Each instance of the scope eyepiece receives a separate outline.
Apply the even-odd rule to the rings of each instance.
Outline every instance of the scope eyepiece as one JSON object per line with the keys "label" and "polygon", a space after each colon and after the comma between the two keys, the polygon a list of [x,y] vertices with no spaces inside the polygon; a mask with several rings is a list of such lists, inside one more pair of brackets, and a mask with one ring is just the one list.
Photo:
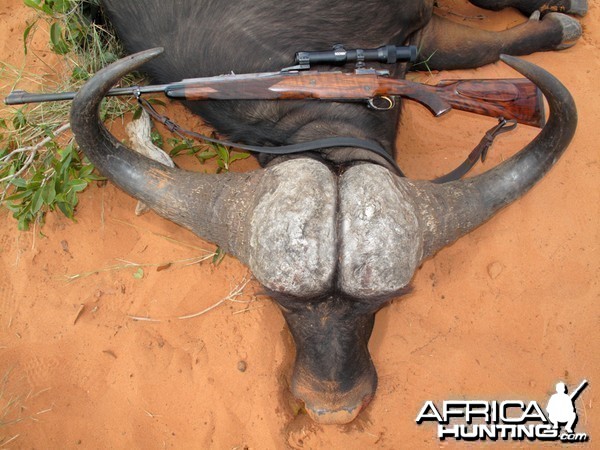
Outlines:
{"label": "scope eyepiece", "polygon": [[404,46],[386,45],[373,49],[354,49],[346,50],[342,45],[335,45],[333,50],[325,51],[306,51],[296,52],[295,59],[296,64],[305,65],[328,64],[339,65],[347,63],[356,62],[360,63],[367,62],[377,62],[389,64],[393,64],[399,62],[416,62],[417,50],[416,46]]}

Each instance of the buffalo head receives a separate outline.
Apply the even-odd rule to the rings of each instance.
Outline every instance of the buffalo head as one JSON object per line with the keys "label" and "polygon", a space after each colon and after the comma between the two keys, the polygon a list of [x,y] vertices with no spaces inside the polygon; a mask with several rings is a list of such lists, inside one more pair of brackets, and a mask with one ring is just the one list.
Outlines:
{"label": "buffalo head", "polygon": [[401,178],[382,166],[369,163],[357,163],[335,172],[319,161],[305,157],[286,160],[249,173],[203,174],[167,167],[138,155],[117,141],[102,124],[98,116],[98,108],[103,97],[119,78],[158,55],[157,49],[139,53],[119,61],[101,71],[85,85],[74,100],[71,115],[71,125],[80,146],[101,172],[128,193],[144,202],[161,215],[191,230],[203,238],[213,242],[248,265],[257,279],[271,294],[282,310],[295,342],[297,351],[292,384],[292,392],[305,402],[309,414],[321,423],[345,423],[351,421],[374,394],[378,380],[367,347],[377,309],[406,290],[415,271],[424,260],[487,220],[500,209],[520,197],[544,175],[563,153],[575,132],[577,118],[573,99],[561,83],[539,67],[513,57],[503,57],[504,61],[537,84],[546,96],[551,112],[546,126],[530,144],[494,169],[469,179],[440,184]]}

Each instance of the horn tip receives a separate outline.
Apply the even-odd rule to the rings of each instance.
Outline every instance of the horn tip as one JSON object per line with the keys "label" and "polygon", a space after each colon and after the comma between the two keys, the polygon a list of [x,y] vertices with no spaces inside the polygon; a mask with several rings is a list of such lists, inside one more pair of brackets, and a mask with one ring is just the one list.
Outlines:
{"label": "horn tip", "polygon": [[512,67],[515,63],[517,63],[522,60],[521,59],[507,54],[500,54],[499,59],[503,62],[507,64]]}
{"label": "horn tip", "polygon": [[143,53],[145,53],[152,56],[156,56],[162,54],[164,51],[164,47],[155,47],[144,51]]}
{"label": "horn tip", "polygon": [[146,62],[160,55],[164,52],[164,47],[154,47],[156,48],[147,49],[131,55],[129,55],[129,59],[134,60],[141,63]]}

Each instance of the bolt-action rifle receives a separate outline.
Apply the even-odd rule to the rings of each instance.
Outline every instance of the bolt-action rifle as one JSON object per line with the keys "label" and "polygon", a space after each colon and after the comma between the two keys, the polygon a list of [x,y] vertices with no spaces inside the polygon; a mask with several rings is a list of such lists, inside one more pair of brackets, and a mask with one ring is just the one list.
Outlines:
{"label": "bolt-action rifle", "polygon": [[[399,47],[388,45],[377,49],[345,50],[338,45],[332,52],[297,52],[296,58],[297,65],[275,72],[225,75],[187,79],[169,84],[116,88],[109,91],[107,96],[139,95],[159,92],[170,98],[184,100],[303,100],[312,99],[343,102],[365,102],[371,109],[388,110],[394,108],[397,97],[407,98],[423,104],[437,117],[453,108],[493,117],[502,117],[528,125],[542,127],[545,121],[541,91],[528,79],[445,80],[434,86],[390,77],[388,70],[378,70],[364,67],[365,60],[392,63],[414,59],[417,53],[415,47]],[[9,105],[74,99],[76,92],[41,94],[32,94],[25,91],[13,91],[5,99],[5,104]],[[357,68],[352,72],[310,70],[310,64],[341,64],[357,60]]]}

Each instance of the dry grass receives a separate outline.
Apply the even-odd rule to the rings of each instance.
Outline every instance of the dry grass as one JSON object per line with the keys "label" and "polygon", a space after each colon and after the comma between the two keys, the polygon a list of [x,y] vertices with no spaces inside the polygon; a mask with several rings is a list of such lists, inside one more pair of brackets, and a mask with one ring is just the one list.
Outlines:
{"label": "dry grass", "polygon": [[[135,321],[156,322],[160,322],[174,319],[183,320],[187,320],[199,317],[211,311],[228,302],[245,304],[247,305],[255,301],[255,298],[251,298],[247,300],[241,300],[240,297],[244,295],[244,291],[251,280],[250,275],[245,275],[241,281],[234,287],[231,290],[227,295],[208,307],[198,312],[178,316],[159,318],[144,316],[140,316],[128,315],[129,318]],[[245,312],[250,309],[246,307],[246,308],[236,312]]]}
{"label": "dry grass", "polygon": [[27,404],[51,388],[47,388],[34,392],[33,390],[24,388],[22,382],[26,379],[15,377],[15,373],[12,368],[5,371],[0,382],[0,448],[5,448],[10,444],[20,437],[21,433],[15,433],[11,426],[27,421],[32,422],[39,422],[39,416],[53,411],[53,407],[48,407],[36,412],[31,411]]}

